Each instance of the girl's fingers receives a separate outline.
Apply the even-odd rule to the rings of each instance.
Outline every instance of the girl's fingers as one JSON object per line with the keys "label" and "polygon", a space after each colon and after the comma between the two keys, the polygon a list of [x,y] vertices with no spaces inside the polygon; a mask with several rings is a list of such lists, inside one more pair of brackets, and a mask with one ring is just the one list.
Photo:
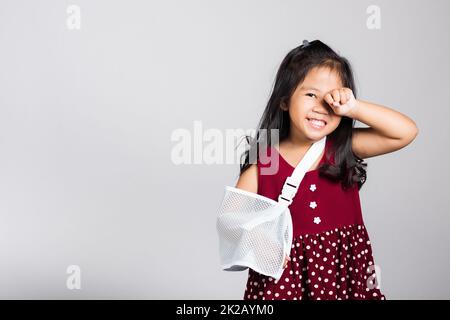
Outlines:
{"label": "girl's fingers", "polygon": [[325,95],[324,99],[330,106],[333,102],[333,98],[331,94],[329,93]]}
{"label": "girl's fingers", "polygon": [[335,103],[339,104],[340,100],[340,95],[339,90],[336,89],[332,91],[332,96]]}
{"label": "girl's fingers", "polygon": [[286,268],[289,260],[290,262],[291,260],[291,258],[289,256],[285,255],[284,268]]}
{"label": "girl's fingers", "polygon": [[345,91],[345,89],[341,88],[340,91],[341,104],[346,104],[348,100],[347,95]]}

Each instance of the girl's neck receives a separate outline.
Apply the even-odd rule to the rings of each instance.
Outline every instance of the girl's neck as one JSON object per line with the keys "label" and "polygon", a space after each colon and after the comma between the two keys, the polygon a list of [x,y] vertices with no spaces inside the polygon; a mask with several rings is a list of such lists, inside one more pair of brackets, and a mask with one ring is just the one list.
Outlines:
{"label": "girl's neck", "polygon": [[291,122],[291,124],[289,132],[289,136],[285,139],[288,144],[296,149],[306,149],[310,147],[314,142],[309,139],[301,132],[294,127]]}
{"label": "girl's neck", "polygon": [[285,139],[285,143],[290,146],[296,149],[308,149],[314,142],[315,141],[311,141],[303,136],[303,137],[291,135]]}

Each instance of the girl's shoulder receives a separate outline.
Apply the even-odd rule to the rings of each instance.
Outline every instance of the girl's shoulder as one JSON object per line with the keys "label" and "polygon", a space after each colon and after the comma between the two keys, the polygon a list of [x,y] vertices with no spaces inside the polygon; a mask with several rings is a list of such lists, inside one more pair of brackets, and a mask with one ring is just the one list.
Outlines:
{"label": "girl's shoulder", "polygon": [[258,189],[258,178],[259,172],[258,165],[256,164],[250,164],[250,165],[243,173],[239,175],[238,181],[236,183],[235,187],[249,192],[256,193],[257,193]]}

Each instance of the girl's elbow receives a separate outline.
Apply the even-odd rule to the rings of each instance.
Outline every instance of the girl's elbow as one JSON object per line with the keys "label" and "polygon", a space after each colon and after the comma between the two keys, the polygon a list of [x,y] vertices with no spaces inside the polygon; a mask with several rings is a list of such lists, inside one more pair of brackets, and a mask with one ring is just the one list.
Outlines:
{"label": "girl's elbow", "polygon": [[419,130],[418,126],[414,123],[413,123],[410,130],[408,132],[405,136],[404,140],[405,142],[405,146],[411,143],[417,136],[419,132]]}
{"label": "girl's elbow", "polygon": [[419,129],[416,123],[413,123],[413,125],[411,135],[411,141],[415,139],[417,136],[419,132]]}

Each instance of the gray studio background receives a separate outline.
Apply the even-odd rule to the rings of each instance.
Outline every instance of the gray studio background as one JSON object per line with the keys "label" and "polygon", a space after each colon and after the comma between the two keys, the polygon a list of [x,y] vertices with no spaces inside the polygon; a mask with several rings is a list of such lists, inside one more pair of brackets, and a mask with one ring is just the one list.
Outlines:
{"label": "gray studio background", "polygon": [[[413,144],[397,152],[368,159],[368,180],[360,193],[364,217],[373,245],[375,261],[381,268],[381,286],[388,299],[450,299],[450,280],[447,274],[450,259],[449,208],[447,160],[450,156],[448,146],[450,48],[448,16],[450,1],[217,1],[108,1],[104,0],[40,1],[0,0],[0,298],[114,299],[242,299],[248,272],[231,273],[220,270],[215,226],[216,210],[222,198],[224,185],[235,185],[239,164],[174,164],[170,155],[174,146],[171,136],[175,130],[185,129],[193,133],[194,121],[201,121],[203,129],[254,129],[269,96],[277,68],[285,54],[304,40],[320,39],[348,58],[354,67],[359,98],[391,107],[411,117],[421,130]],[[68,5],[77,5],[81,10],[81,30],[71,30],[66,25]],[[81,289],[68,290],[66,284],[70,264],[81,267]],[[381,8],[381,30],[369,30],[366,24],[370,4]]]}

